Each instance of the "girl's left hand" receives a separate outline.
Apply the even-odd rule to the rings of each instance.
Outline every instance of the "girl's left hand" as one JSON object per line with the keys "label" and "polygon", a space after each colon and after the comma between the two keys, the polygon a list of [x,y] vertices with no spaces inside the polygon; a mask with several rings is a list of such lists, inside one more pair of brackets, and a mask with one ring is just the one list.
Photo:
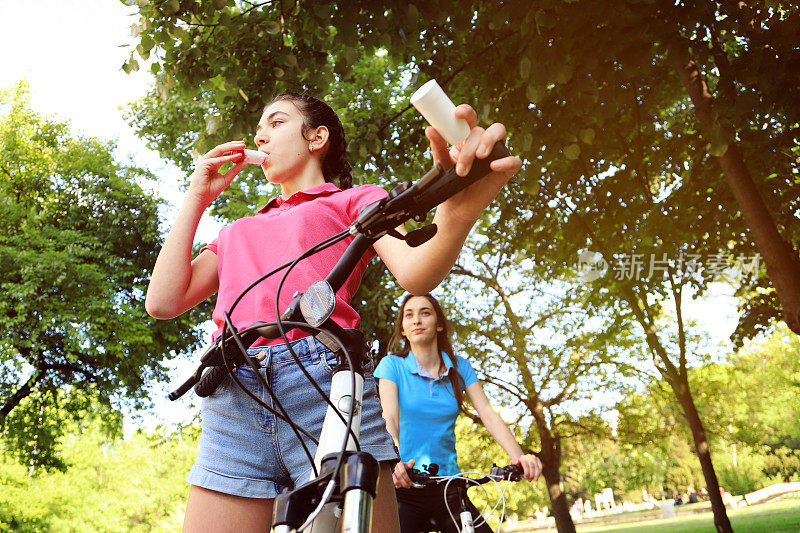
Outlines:
{"label": "girl's left hand", "polygon": [[523,470],[523,477],[529,481],[538,479],[542,471],[542,464],[539,458],[532,454],[524,454],[514,460],[509,464],[522,466]]}
{"label": "girl's left hand", "polygon": [[[477,126],[477,115],[474,109],[466,104],[460,104],[455,111],[455,117],[466,120],[470,128],[470,133],[466,140],[460,144],[452,147],[448,150],[446,141],[434,127],[426,128],[425,133],[430,142],[434,163],[441,162],[445,170],[455,164],[458,176],[465,176],[469,171],[475,158],[482,159],[486,158],[496,142],[506,140],[506,127],[500,123],[494,123],[486,129]],[[512,175],[522,167],[522,160],[514,155],[491,162],[490,167],[493,172],[441,204],[439,210],[443,208],[449,215],[471,224],[475,222],[483,210],[488,206]]]}

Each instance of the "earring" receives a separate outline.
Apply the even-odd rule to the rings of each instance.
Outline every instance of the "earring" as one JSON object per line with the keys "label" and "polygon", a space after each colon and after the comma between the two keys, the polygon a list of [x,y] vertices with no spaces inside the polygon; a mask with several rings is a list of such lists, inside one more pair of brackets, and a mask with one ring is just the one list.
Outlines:
{"label": "earring", "polygon": [[314,151],[314,148],[312,144],[310,144],[309,147],[309,151],[312,152]]}

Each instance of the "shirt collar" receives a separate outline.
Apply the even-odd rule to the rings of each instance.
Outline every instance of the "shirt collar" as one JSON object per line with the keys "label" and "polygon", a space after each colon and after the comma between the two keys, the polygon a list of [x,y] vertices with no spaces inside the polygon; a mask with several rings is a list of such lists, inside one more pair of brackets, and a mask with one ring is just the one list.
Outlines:
{"label": "shirt collar", "polygon": [[[420,375],[422,370],[418,362],[410,350],[408,354],[404,359],[406,360],[404,362],[408,371],[414,374]],[[446,367],[446,372],[442,375],[446,375],[453,366],[451,359],[445,352],[440,352]],[[437,380],[440,376],[437,376]]]}
{"label": "shirt collar", "polygon": [[335,184],[328,182],[292,194],[288,199],[284,199],[279,195],[270,199],[264,206],[257,211],[261,215],[271,208],[278,207],[287,202],[291,205],[296,205],[312,199],[318,196],[321,196],[341,191]]}

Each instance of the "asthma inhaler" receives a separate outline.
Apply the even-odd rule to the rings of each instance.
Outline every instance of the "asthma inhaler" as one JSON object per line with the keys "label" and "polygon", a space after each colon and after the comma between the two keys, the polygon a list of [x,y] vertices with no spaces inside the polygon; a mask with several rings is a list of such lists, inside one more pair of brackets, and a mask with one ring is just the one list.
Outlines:
{"label": "asthma inhaler", "polygon": [[410,98],[411,104],[420,112],[430,125],[434,127],[452,146],[462,142],[468,137],[470,130],[467,122],[463,119],[457,119],[454,114],[455,106],[435,80],[431,79],[420,87]]}
{"label": "asthma inhaler", "polygon": [[253,150],[245,149],[243,162],[249,164],[262,165],[265,161],[268,155],[262,152]]}

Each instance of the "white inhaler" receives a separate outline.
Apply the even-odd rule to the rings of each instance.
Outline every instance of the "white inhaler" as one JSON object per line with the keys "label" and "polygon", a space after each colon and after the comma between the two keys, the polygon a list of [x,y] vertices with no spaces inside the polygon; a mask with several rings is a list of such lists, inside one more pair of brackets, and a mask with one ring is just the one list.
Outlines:
{"label": "white inhaler", "polygon": [[253,150],[245,149],[243,162],[248,163],[246,164],[262,165],[265,161],[268,155],[262,152]]}
{"label": "white inhaler", "polygon": [[414,92],[410,99],[411,104],[420,112],[430,125],[434,127],[445,139],[449,144],[454,145],[461,143],[468,137],[470,130],[467,122],[463,119],[457,119],[454,114],[455,106],[435,80],[431,79]]}

